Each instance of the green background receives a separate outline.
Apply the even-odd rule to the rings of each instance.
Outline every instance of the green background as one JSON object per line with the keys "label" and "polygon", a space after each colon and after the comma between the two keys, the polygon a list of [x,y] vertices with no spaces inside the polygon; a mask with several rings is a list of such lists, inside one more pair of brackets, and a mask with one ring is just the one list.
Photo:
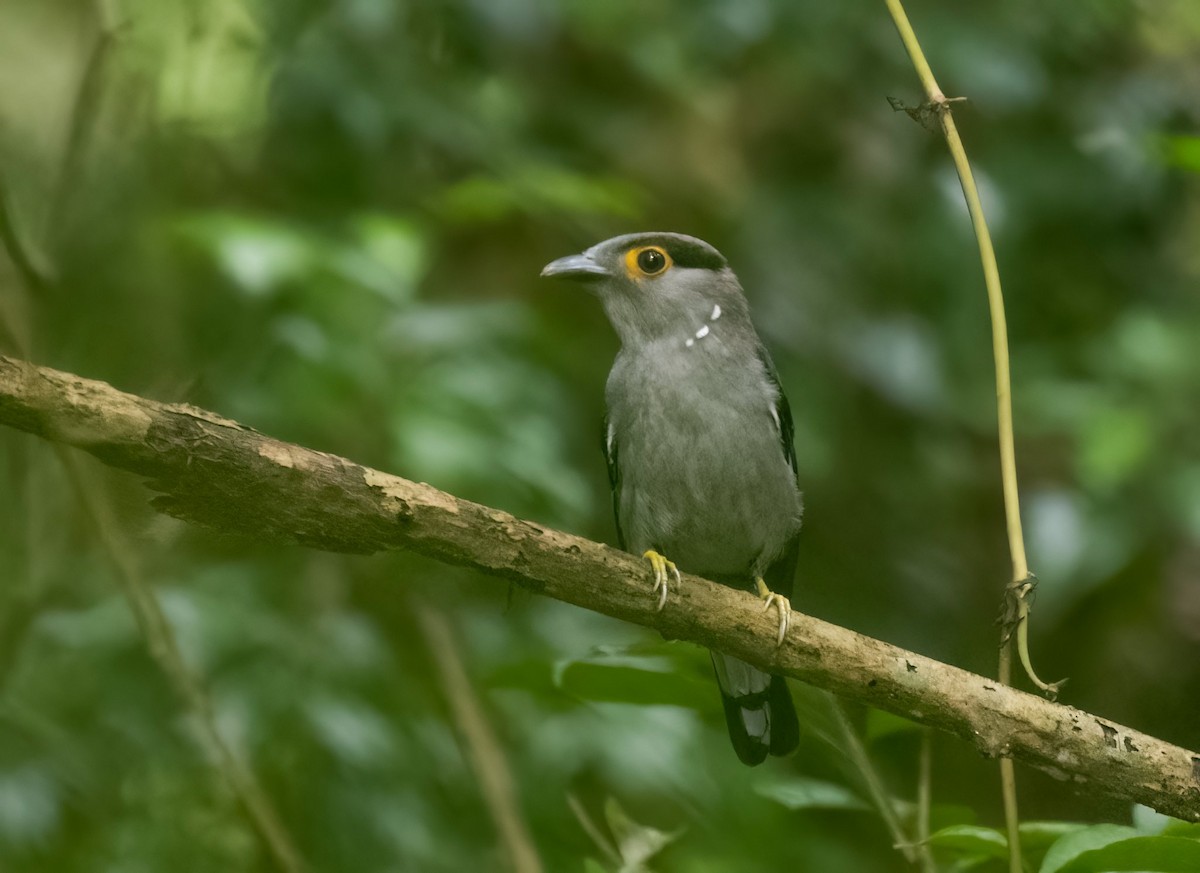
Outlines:
{"label": "green background", "polygon": [[[1000,490],[989,326],[977,252],[944,143],[887,104],[922,97],[882,2],[230,0],[84,3],[77,0],[4,0],[0,6],[0,170],[9,209],[46,281],[33,287],[0,255],[1,349],[154,398],[195,403],[265,431],[595,539],[614,541],[599,435],[604,377],[618,345],[596,302],[577,288],[536,278],[543,263],[620,232],[673,229],[708,239],[738,271],[792,404],[806,513],[795,608],[975,671],[995,672],[998,599],[1009,572]],[[303,855],[316,870],[437,871],[504,869],[495,831],[414,614],[421,602],[444,612],[513,775],[521,809],[547,870],[616,869],[571,812],[575,803],[605,831],[605,804],[675,837],[647,863],[659,871],[905,870],[809,691],[810,730],[795,758],[746,770],[729,749],[706,654],[694,647],[405,554],[344,558],[187,528],[152,511],[139,481],[87,462],[171,620],[186,660],[205,676],[223,733],[252,763]],[[1031,642],[1042,678],[1070,677],[1063,701],[1190,748],[1200,748],[1200,137],[1200,7],[1193,0],[964,3],[913,0],[908,11],[944,90],[971,98],[955,112],[982,189],[1007,291],[1019,468],[1030,563],[1041,579]],[[271,862],[194,740],[194,726],[152,659],[55,455],[37,439],[0,431],[0,871],[260,870]],[[933,739],[934,825],[1000,825],[997,768],[957,740]],[[1130,806],[1019,768],[1022,818],[1130,824]],[[851,708],[890,792],[913,800],[919,734],[900,721]],[[939,848],[942,869],[987,849]]]}

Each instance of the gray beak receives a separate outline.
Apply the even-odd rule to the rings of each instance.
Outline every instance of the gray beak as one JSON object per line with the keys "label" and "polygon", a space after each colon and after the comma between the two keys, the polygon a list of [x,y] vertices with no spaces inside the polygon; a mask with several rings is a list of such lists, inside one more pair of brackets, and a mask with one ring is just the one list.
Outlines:
{"label": "gray beak", "polygon": [[552,277],[576,280],[597,280],[611,275],[607,269],[599,264],[587,252],[568,256],[558,259],[546,265],[541,272],[541,277]]}

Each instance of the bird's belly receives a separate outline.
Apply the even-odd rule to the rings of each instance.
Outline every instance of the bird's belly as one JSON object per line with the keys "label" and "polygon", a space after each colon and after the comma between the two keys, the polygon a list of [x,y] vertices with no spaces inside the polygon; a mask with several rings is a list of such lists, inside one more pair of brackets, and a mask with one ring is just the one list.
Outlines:
{"label": "bird's belly", "polygon": [[671,440],[641,441],[634,430],[622,448],[623,461],[627,459],[620,505],[621,522],[631,550],[639,553],[651,547],[663,553],[685,571],[703,575],[753,575],[780,552],[800,527],[801,499],[792,470],[787,463],[770,419],[742,421],[735,427],[681,428]]}

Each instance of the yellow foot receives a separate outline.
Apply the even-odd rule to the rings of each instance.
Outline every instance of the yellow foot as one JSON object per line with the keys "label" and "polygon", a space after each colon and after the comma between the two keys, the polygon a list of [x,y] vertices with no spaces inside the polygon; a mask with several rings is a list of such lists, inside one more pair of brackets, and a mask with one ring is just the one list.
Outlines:
{"label": "yellow foot", "polygon": [[675,564],[659,553],[651,549],[644,552],[643,556],[649,560],[654,572],[654,585],[653,592],[659,595],[657,611],[663,611],[668,595],[668,578],[673,577],[677,586],[681,584],[680,574]]}
{"label": "yellow foot", "polygon": [[771,591],[761,577],[755,577],[755,583],[758,595],[764,602],[764,612],[769,610],[773,606],[778,609],[780,619],[777,640],[777,646],[782,645],[789,627],[791,610],[790,601],[785,597]]}

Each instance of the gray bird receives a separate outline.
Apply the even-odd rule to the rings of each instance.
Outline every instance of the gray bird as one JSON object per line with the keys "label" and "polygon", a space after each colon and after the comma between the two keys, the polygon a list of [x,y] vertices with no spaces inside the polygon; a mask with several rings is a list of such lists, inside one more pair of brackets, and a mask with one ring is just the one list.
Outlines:
{"label": "gray bird", "polygon": [[[620,548],[647,557],[651,563],[659,610],[666,604],[671,579],[679,585],[679,569],[755,593],[780,613],[779,642],[786,636],[803,501],[797,484],[792,417],[773,365],[752,324],[741,286],[722,255],[701,239],[674,233],[640,233],[617,237],[546,265],[541,275],[579,281],[598,296],[622,344],[607,380],[604,442]],[[711,652],[732,743],[739,758],[749,766],[792,751],[798,743],[798,722],[785,680],[722,653]]]}

